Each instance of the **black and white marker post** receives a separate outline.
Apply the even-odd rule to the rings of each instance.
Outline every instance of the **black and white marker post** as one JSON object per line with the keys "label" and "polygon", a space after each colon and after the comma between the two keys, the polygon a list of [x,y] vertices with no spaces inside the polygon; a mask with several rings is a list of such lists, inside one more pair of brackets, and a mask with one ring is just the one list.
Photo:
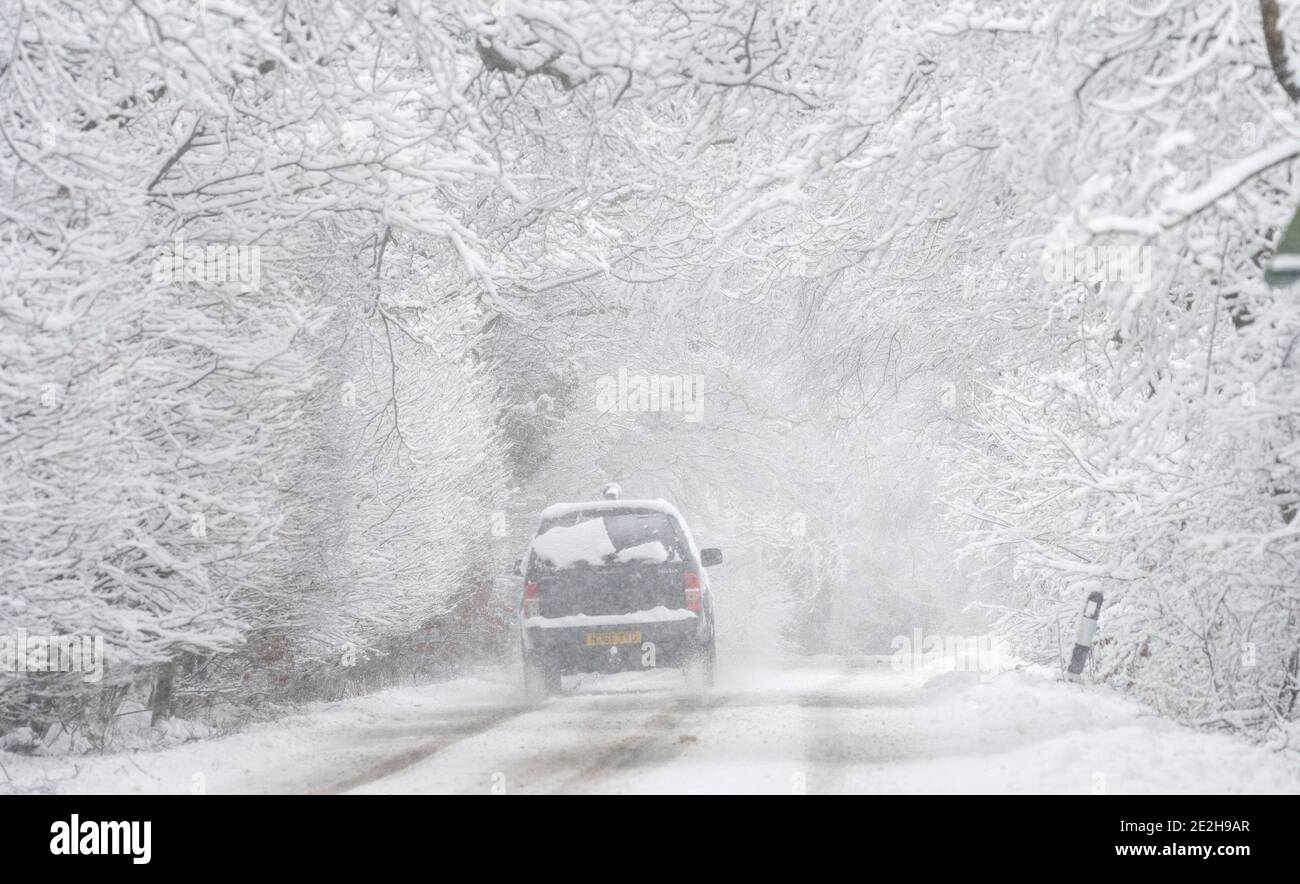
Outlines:
{"label": "black and white marker post", "polygon": [[1088,594],[1079,622],[1076,634],[1076,640],[1068,669],[1067,678],[1072,681],[1080,681],[1089,654],[1091,651],[1098,626],[1100,608],[1103,601],[1103,592],[1093,591]]}

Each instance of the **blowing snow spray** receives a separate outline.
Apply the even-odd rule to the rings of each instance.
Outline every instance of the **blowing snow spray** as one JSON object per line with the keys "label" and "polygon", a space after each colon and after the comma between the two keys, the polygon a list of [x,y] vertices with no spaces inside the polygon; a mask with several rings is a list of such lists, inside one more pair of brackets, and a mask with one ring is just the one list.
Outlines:
{"label": "blowing snow spray", "polygon": [[1103,601],[1103,594],[1099,591],[1093,591],[1088,594],[1079,622],[1076,634],[1076,639],[1068,669],[1068,678],[1073,681],[1079,681],[1093,644],[1098,625],[1100,607]]}

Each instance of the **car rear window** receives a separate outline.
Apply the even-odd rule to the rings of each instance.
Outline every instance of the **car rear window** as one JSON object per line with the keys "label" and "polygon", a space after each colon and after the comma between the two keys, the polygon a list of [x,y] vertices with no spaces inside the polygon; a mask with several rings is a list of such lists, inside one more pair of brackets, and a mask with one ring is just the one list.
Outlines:
{"label": "car rear window", "polygon": [[599,511],[574,513],[543,523],[533,543],[532,549],[538,564],[555,570],[578,566],[604,566],[620,564],[678,562],[682,560],[680,540],[671,517],[661,512],[618,512]]}

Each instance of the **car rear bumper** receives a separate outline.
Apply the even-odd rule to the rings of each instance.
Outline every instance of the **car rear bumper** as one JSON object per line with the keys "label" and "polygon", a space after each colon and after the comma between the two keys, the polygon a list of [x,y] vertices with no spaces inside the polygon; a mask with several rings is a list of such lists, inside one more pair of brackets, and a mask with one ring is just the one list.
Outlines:
{"label": "car rear bumper", "polygon": [[610,671],[681,666],[704,646],[707,635],[705,622],[699,617],[672,621],[603,623],[593,625],[571,626],[524,627],[523,634],[525,652],[547,659],[566,673]]}

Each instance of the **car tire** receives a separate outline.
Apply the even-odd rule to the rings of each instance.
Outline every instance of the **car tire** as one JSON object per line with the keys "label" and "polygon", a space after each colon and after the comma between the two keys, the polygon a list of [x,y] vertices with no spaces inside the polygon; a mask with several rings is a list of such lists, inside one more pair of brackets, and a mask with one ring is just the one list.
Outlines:
{"label": "car tire", "polygon": [[559,666],[539,655],[525,654],[523,666],[525,700],[531,704],[540,703],[550,696],[559,693],[561,685]]}
{"label": "car tire", "polygon": [[716,647],[714,642],[711,638],[707,645],[693,653],[685,662],[683,669],[685,681],[688,687],[698,690],[708,689],[714,687],[716,662]]}

